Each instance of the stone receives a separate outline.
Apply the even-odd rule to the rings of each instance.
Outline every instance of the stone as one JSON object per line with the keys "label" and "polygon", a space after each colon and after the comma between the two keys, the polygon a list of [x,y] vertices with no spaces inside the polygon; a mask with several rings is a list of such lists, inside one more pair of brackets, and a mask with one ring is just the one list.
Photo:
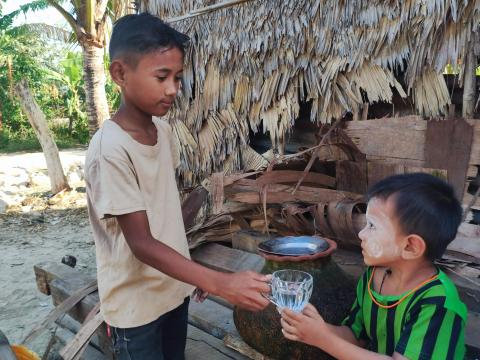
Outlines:
{"label": "stone", "polygon": [[82,180],[78,173],[78,172],[74,171],[76,172],[72,172],[67,175],[67,179],[69,184],[75,184],[81,182]]}
{"label": "stone", "polygon": [[0,213],[4,213],[9,207],[17,205],[23,200],[18,196],[11,192],[4,192],[0,191]]}
{"label": "stone", "polygon": [[10,173],[3,176],[2,180],[4,184],[4,188],[15,186],[17,187],[22,186],[28,186],[30,181],[30,178],[28,172],[22,168],[13,168],[11,172]]}
{"label": "stone", "polygon": [[3,200],[0,197],[0,214],[4,214],[6,211],[8,207],[8,203]]}
{"label": "stone", "polygon": [[50,181],[48,174],[41,172],[30,173],[30,185],[32,186],[45,187],[49,187],[51,186]]}

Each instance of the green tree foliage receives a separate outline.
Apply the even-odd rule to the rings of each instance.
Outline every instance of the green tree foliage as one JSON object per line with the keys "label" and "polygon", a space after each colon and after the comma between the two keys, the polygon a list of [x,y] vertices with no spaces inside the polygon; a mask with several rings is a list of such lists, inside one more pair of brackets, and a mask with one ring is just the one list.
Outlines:
{"label": "green tree foliage", "polygon": [[[71,34],[63,30],[43,24],[31,24],[13,28],[13,20],[22,10],[2,16],[1,5],[4,0],[0,0],[0,151],[9,151],[39,149],[39,144],[31,127],[13,94],[13,86],[15,82],[23,78],[27,79],[37,101],[48,119],[59,147],[66,147],[88,143],[88,124],[86,114],[82,55],[75,46],[68,42]],[[106,87],[108,100],[113,107],[118,100],[119,92],[110,80]],[[26,5],[25,10],[40,9],[48,2],[44,1],[34,1]],[[66,124],[54,119],[66,119]]]}

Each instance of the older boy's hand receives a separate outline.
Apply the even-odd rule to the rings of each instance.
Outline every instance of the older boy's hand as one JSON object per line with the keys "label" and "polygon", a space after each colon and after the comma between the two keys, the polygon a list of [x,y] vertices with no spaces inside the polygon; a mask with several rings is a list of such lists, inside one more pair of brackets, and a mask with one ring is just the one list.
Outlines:
{"label": "older boy's hand", "polygon": [[269,281],[271,280],[271,275],[262,275],[251,271],[247,271],[225,275],[227,276],[222,283],[219,289],[219,295],[231,303],[251,311],[258,311],[264,309],[270,302],[261,294],[268,294],[270,291]]}
{"label": "older boy's hand", "polygon": [[193,300],[198,303],[201,303],[205,301],[209,294],[209,293],[200,288],[197,287],[194,291],[191,296],[192,300]]}
{"label": "older boy's hand", "polygon": [[281,317],[282,332],[286,338],[295,341],[299,341],[314,346],[318,346],[318,336],[328,330],[325,322],[314,306],[311,304],[307,304],[302,313],[296,313],[288,309],[282,309]]}

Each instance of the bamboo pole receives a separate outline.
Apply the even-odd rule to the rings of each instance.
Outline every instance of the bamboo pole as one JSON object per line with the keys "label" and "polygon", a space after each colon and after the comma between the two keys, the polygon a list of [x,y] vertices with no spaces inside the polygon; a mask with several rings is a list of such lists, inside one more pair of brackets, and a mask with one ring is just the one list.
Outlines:
{"label": "bamboo pole", "polygon": [[216,4],[197,9],[190,12],[184,15],[167,19],[164,21],[167,23],[171,23],[183,20],[202,15],[207,13],[225,8],[231,7],[235,5],[241,4],[253,0],[228,0],[221,3]]}

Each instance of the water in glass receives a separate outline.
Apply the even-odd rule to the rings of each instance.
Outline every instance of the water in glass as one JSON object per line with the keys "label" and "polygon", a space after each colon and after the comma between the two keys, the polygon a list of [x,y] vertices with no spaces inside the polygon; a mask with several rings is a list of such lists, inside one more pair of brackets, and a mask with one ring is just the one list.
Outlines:
{"label": "water in glass", "polygon": [[279,270],[272,274],[272,300],[279,308],[288,308],[296,312],[301,312],[309,300],[312,292],[313,284],[313,279],[311,275],[305,272],[296,270]]}

